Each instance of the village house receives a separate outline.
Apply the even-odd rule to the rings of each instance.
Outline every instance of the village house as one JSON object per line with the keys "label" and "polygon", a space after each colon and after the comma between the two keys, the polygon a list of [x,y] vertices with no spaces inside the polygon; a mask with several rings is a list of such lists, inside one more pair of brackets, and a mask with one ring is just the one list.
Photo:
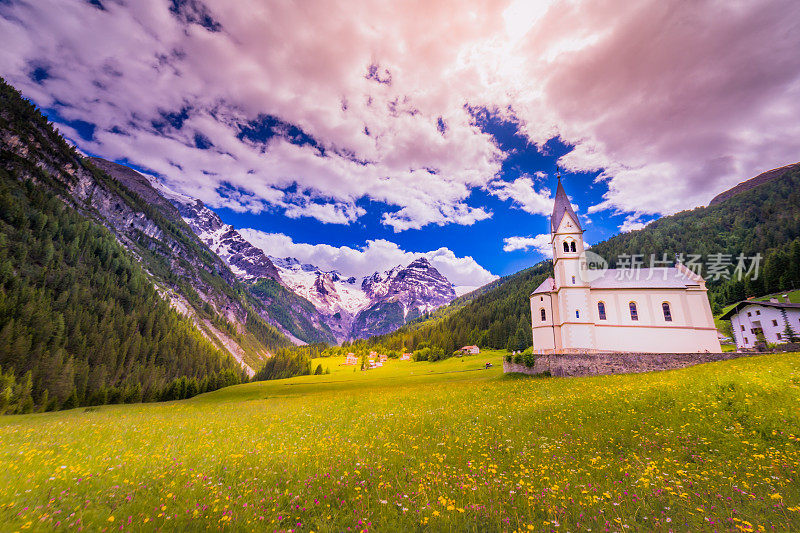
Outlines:
{"label": "village house", "polygon": [[551,219],[551,239],[554,275],[543,282],[530,296],[534,350],[540,353],[645,352],[687,353],[692,352],[721,352],[704,279],[679,263],[671,267],[591,270],[586,259],[581,225],[559,179]]}
{"label": "village house", "polygon": [[346,357],[345,365],[357,365],[358,363],[358,359],[354,353],[348,353]]}
{"label": "village house", "polygon": [[403,353],[400,358],[400,360],[404,361],[411,360],[412,356],[412,354],[410,353]]}
{"label": "village house", "polygon": [[480,350],[478,346],[472,345],[470,346],[463,346],[459,351],[465,354],[469,354],[473,355],[481,353],[480,352]]}
{"label": "village house", "polygon": [[790,303],[784,294],[784,301],[773,298],[769,301],[760,301],[748,300],[739,302],[721,316],[721,319],[730,321],[735,342],[738,349],[751,349],[756,348],[759,335],[763,334],[764,342],[779,344],[791,342],[786,332],[787,324],[793,333],[800,338],[800,304]]}

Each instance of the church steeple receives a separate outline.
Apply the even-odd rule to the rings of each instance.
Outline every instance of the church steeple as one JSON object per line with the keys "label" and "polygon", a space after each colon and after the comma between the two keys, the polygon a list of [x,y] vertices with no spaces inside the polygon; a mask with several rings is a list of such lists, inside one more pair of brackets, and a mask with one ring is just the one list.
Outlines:
{"label": "church steeple", "polygon": [[582,231],[579,220],[568,198],[562,185],[560,173],[558,173],[558,182],[556,194],[554,202],[554,208],[551,217],[551,233],[555,233],[557,230],[565,214],[568,214],[576,224],[578,230]]}

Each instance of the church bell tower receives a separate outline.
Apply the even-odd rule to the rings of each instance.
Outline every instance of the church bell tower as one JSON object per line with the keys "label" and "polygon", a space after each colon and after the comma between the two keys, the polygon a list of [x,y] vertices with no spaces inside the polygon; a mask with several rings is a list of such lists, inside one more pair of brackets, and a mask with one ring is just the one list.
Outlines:
{"label": "church bell tower", "polygon": [[551,218],[551,244],[553,252],[554,282],[555,298],[563,345],[581,349],[592,349],[594,345],[594,334],[590,312],[590,297],[589,282],[585,275],[581,276],[581,263],[585,261],[583,233],[579,220],[563,188],[559,174],[553,212]]}

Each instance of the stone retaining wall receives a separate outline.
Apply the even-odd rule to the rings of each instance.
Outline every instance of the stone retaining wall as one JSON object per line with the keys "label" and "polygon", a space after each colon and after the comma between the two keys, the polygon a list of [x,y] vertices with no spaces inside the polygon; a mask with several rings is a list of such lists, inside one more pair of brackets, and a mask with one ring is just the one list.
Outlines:
{"label": "stone retaining wall", "polygon": [[723,353],[609,353],[536,355],[534,367],[528,367],[523,364],[508,363],[504,360],[503,367],[505,374],[514,372],[532,375],[542,374],[548,372],[552,376],[580,376],[614,374],[637,373],[681,368],[704,363],[726,360],[755,355],[751,353],[723,352]]}

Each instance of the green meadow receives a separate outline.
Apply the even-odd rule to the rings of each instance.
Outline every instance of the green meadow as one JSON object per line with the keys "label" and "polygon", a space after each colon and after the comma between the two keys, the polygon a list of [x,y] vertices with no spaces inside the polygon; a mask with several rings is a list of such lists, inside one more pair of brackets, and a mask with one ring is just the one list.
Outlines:
{"label": "green meadow", "polygon": [[390,361],[382,368],[364,372],[340,365],[342,359],[319,359],[332,373],[235,386],[180,402],[115,406],[0,418],[0,531],[72,530],[107,531],[430,531],[697,531],[800,531],[800,356],[794,354],[758,356],[665,372],[583,378],[538,378],[503,375],[500,351],[435,363]]}

